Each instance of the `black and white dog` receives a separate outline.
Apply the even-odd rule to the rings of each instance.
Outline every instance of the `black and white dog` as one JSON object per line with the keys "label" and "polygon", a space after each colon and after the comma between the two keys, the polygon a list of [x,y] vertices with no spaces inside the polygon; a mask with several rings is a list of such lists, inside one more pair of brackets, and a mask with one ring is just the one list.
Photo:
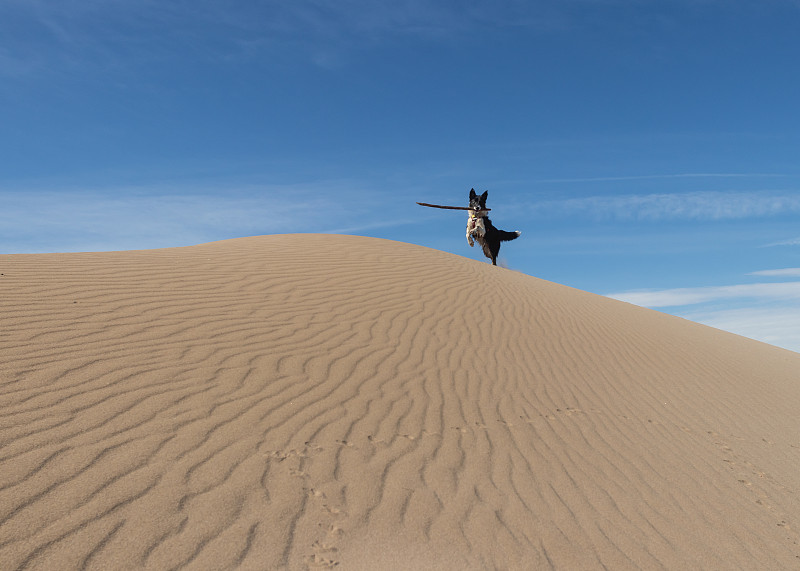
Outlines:
{"label": "black and white dog", "polygon": [[473,238],[478,242],[487,258],[491,259],[493,265],[497,265],[496,259],[500,249],[501,242],[513,240],[520,236],[520,231],[509,232],[495,228],[489,218],[486,208],[486,202],[488,195],[488,190],[478,197],[473,187],[470,192],[469,199],[469,215],[466,233],[468,242],[471,248],[474,244]]}

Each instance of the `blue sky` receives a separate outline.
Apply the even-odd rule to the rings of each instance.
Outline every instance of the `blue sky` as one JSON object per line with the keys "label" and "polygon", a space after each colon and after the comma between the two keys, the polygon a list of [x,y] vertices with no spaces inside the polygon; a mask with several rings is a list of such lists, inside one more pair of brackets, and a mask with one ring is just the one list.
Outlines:
{"label": "blue sky", "polygon": [[248,0],[3,0],[0,4],[0,253],[119,250],[179,246],[243,236],[293,232],[353,233],[415,243],[483,260],[464,240],[464,215],[419,207],[415,201],[463,205],[469,189],[488,190],[494,224],[523,231],[522,238],[503,247],[500,263],[531,275],[671,313],[800,351],[800,47],[800,0],[496,0],[486,1]]}

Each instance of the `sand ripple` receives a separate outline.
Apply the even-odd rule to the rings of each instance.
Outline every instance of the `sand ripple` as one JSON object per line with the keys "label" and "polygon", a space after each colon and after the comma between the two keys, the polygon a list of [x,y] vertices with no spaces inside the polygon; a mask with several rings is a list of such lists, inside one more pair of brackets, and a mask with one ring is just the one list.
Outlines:
{"label": "sand ripple", "polygon": [[106,253],[0,256],[0,569],[18,569],[476,569],[800,568],[800,355],[660,314],[463,258],[407,244],[348,236],[293,235],[248,238],[177,249]]}

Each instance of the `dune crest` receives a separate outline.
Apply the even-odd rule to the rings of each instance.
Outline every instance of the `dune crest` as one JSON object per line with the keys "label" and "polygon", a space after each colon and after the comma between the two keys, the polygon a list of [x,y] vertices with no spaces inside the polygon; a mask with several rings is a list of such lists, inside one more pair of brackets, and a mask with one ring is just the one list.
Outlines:
{"label": "dune crest", "polygon": [[385,240],[333,235],[275,235],[153,251],[0,256],[0,569],[485,569],[800,568],[800,355],[676,318],[431,249]]}

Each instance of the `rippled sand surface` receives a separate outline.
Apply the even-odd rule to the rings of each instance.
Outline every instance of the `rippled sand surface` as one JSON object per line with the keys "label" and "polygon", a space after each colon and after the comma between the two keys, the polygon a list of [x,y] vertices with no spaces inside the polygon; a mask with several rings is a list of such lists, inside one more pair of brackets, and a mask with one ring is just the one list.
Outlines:
{"label": "rippled sand surface", "polygon": [[0,569],[492,569],[800,569],[800,355],[672,317],[436,250],[378,239],[328,235],[276,235],[151,251],[0,256]]}

